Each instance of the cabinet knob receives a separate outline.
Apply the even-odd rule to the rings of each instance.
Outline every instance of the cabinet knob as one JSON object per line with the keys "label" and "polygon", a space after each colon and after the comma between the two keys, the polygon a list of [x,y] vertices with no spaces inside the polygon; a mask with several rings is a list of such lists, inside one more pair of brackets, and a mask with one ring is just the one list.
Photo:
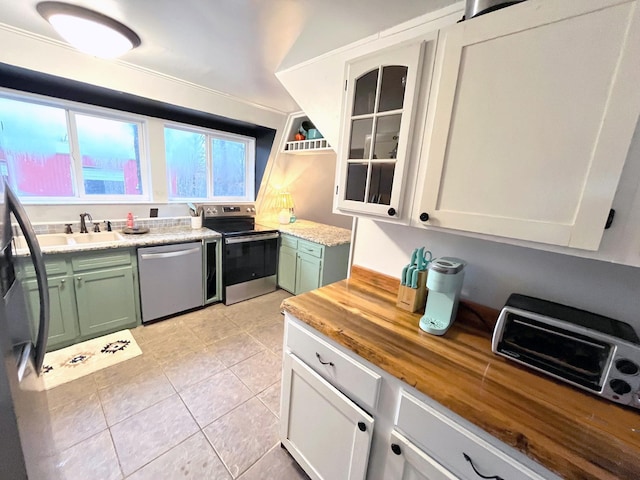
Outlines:
{"label": "cabinet knob", "polygon": [[389,216],[395,216],[396,214],[396,210],[392,207],[393,208],[389,208],[387,212]]}
{"label": "cabinet knob", "polygon": [[360,431],[365,432],[367,428],[365,423],[363,422],[358,422],[358,429],[359,427]]}
{"label": "cabinet knob", "polygon": [[402,453],[401,450],[400,446],[397,444],[393,443],[392,445],[391,443],[391,449],[394,454],[399,455]]}
{"label": "cabinet knob", "polygon": [[425,212],[422,212],[419,217],[420,220],[424,222],[428,221],[429,219],[429,214]]}
{"label": "cabinet knob", "polygon": [[65,279],[61,279],[61,283],[63,284],[67,281]]}

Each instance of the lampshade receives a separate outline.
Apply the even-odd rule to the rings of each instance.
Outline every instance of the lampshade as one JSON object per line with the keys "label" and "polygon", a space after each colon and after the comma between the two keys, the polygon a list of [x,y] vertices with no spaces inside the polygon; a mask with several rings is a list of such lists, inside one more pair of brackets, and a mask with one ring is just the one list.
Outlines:
{"label": "lampshade", "polygon": [[278,215],[279,223],[284,224],[290,223],[295,218],[293,215],[293,208],[294,206],[293,199],[290,193],[286,192],[279,192],[277,199],[277,206],[280,210]]}
{"label": "lampshade", "polygon": [[102,58],[115,58],[140,45],[141,41],[137,34],[121,23],[100,13],[79,6],[58,2],[41,2],[35,7],[41,16],[46,19],[63,38],[78,50]]}
{"label": "lampshade", "polygon": [[282,192],[278,194],[278,199],[277,203],[278,208],[283,209],[290,209],[294,207],[294,204],[293,199],[290,193],[288,192]]}

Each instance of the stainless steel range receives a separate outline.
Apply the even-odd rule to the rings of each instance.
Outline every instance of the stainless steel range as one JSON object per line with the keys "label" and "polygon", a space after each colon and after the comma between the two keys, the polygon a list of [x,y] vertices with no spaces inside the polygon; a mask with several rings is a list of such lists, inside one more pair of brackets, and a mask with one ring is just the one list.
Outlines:
{"label": "stainless steel range", "polygon": [[227,305],[268,293],[276,290],[277,286],[278,241],[279,233],[277,229],[256,225],[255,220],[256,211],[254,204],[204,204],[199,206],[204,212],[203,226],[221,233],[223,237],[222,272],[223,294],[224,303]]}

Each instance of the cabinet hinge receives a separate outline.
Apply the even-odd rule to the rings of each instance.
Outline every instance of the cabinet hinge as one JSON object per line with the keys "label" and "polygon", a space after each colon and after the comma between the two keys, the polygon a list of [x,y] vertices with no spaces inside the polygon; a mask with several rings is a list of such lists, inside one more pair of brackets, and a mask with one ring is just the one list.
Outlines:
{"label": "cabinet hinge", "polygon": [[615,209],[610,209],[604,228],[605,230],[610,228],[613,222],[613,220],[615,216]]}
{"label": "cabinet hinge", "polygon": [[348,82],[349,81],[345,80],[345,92],[347,90],[347,86]]}

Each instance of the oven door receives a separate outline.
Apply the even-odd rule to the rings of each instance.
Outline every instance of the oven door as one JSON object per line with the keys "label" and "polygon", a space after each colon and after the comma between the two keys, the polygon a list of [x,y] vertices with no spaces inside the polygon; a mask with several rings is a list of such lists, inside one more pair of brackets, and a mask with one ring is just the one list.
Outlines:
{"label": "oven door", "polygon": [[223,264],[223,281],[225,289],[225,304],[235,303],[242,300],[264,294],[275,290],[277,281],[278,242],[279,232],[225,237]]}

